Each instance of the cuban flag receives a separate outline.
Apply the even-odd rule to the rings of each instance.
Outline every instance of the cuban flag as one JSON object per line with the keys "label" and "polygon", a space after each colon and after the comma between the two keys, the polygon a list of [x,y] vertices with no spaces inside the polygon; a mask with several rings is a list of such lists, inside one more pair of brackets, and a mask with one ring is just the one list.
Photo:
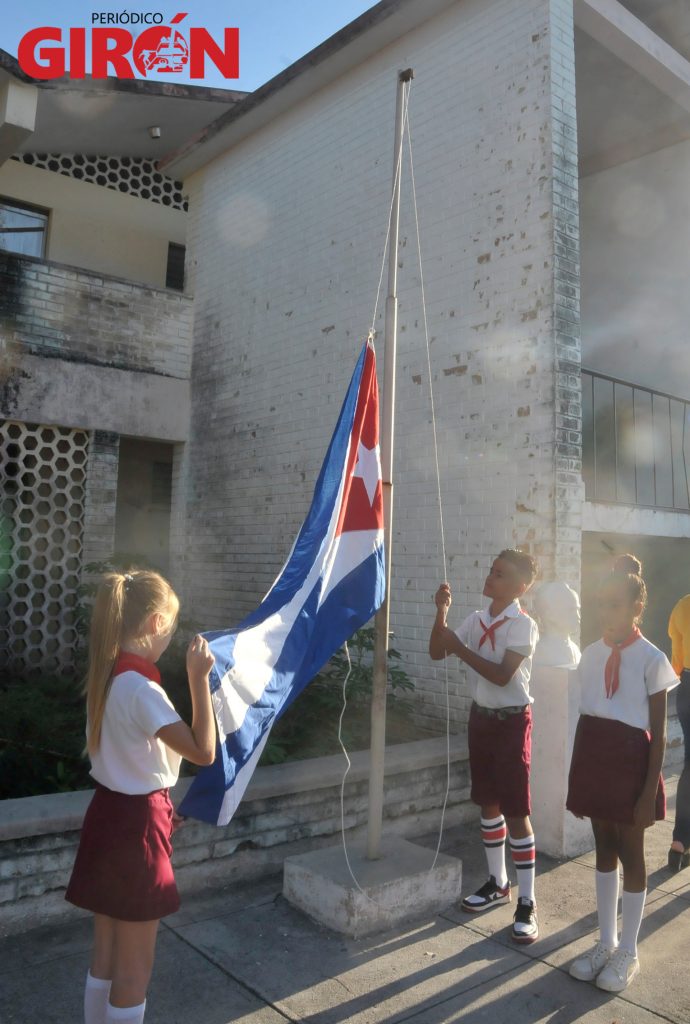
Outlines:
{"label": "cuban flag", "polygon": [[383,601],[385,587],[382,492],[378,429],[378,391],[374,347],[367,341],[359,357],[340,415],[316,484],[312,504],[283,569],[257,609],[235,629],[203,633],[216,660],[210,679],[212,699],[218,726],[219,746],[214,764],[199,770],[179,808],[179,813],[223,826],[231,820],[261,755],[272,726],[338,648],[372,617]]}

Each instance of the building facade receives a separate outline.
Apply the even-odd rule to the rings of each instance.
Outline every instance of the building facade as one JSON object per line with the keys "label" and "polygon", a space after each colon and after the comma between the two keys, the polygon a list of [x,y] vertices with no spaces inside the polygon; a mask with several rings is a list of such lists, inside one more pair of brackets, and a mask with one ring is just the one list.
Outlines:
{"label": "building facade", "polygon": [[[50,264],[74,256],[12,257],[16,294],[32,295],[29,313],[15,302],[4,315],[16,354],[2,409],[10,430],[70,429],[75,453],[86,449],[81,565],[118,550],[169,548],[168,568],[183,596],[185,616],[208,629],[238,622],[259,601],[281,567],[305,512],[352,368],[373,320],[380,350],[384,303],[374,310],[390,205],[396,84],[400,69],[414,68],[409,110],[428,323],[447,561],[443,566],[420,281],[407,151],[403,161],[391,627],[418,692],[420,717],[431,722],[445,716],[444,679],[426,654],[433,593],[445,574],[452,584],[457,619],[479,605],[485,572],[502,546],[522,546],[538,557],[544,579],[562,578],[583,593],[583,640],[596,636],[592,593],[612,554],[631,548],[643,556],[650,590],[649,635],[663,645],[668,610],[687,589],[690,500],[688,481],[690,374],[685,333],[690,212],[685,186],[690,147],[690,15],[668,0],[385,0],[245,100],[227,97],[192,143],[171,145],[156,170],[189,200],[189,210],[153,210],[152,198],[125,196],[94,181],[78,181],[44,163],[26,163],[37,147],[26,140],[0,171],[0,193],[40,207],[39,194],[26,175],[52,175],[61,188],[100,189],[92,217],[119,201],[110,221],[121,222],[125,198],[134,223],[96,258],[97,224],[84,232],[92,274]],[[164,288],[170,242],[186,245],[184,293]],[[155,510],[138,507],[137,474],[163,461],[150,485],[170,503]],[[453,720],[465,720],[469,699],[460,667],[451,669],[450,694]],[[53,215],[56,253],[69,254],[69,217]],[[55,287],[62,296],[54,312],[69,325],[26,326],[47,319],[52,306],[38,295]],[[70,390],[56,412],[55,367]],[[7,507],[11,522],[21,522],[21,502]]]}
{"label": "building facade", "polygon": [[0,137],[0,667],[11,670],[72,668],[75,651],[79,589],[89,564],[110,559],[115,550],[168,569],[172,486],[176,456],[188,439],[192,322],[192,300],[185,290],[184,269],[187,205],[179,183],[156,170],[157,144],[173,146],[227,109],[243,94],[196,88],[173,89],[143,82],[31,82],[8,54],[1,54],[0,77],[3,116]]}

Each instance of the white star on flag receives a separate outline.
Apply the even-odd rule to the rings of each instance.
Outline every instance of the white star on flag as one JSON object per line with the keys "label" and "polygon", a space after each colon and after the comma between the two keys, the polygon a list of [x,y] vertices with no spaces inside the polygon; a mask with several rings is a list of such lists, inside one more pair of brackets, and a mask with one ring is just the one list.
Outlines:
{"label": "white star on flag", "polygon": [[380,449],[378,444],[372,450],[365,447],[360,440],[358,448],[357,461],[352,476],[362,478],[369,499],[369,503],[373,506],[377,485],[381,478],[380,455]]}

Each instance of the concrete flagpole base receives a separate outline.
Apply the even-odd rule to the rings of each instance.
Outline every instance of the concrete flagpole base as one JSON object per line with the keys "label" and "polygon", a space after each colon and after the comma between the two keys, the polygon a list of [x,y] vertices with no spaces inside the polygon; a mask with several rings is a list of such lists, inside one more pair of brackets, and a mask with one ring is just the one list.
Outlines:
{"label": "concrete flagpole base", "polygon": [[283,894],[290,903],[332,930],[357,938],[394,927],[406,921],[446,909],[458,900],[461,892],[462,861],[440,853],[433,869],[434,851],[398,837],[382,839],[380,859],[367,860],[365,843],[348,843],[348,855],[351,867],[362,891],[357,887],[348,870],[342,844],[285,859],[284,866]]}

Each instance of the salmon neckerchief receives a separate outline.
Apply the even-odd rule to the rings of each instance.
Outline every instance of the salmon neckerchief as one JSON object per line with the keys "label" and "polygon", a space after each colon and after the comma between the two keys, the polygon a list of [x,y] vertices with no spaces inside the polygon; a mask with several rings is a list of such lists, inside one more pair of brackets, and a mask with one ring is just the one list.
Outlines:
{"label": "salmon neckerchief", "polygon": [[643,635],[637,626],[634,626],[632,631],[628,637],[620,643],[611,643],[604,638],[604,643],[608,646],[612,648],[611,653],[606,663],[604,672],[606,695],[607,699],[611,699],[617,691],[619,687],[619,677],[621,661],[621,651],[632,644]]}

